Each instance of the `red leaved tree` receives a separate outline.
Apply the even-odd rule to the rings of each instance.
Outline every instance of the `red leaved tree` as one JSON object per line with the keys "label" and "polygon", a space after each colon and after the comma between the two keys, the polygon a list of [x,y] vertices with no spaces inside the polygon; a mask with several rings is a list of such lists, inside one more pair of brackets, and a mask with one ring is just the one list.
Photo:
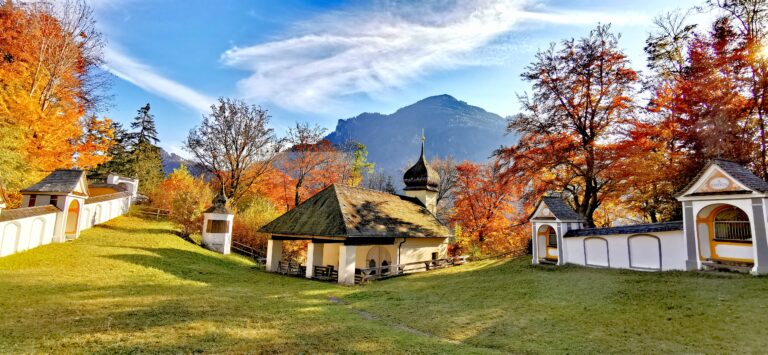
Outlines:
{"label": "red leaved tree", "polygon": [[589,225],[594,226],[593,214],[609,194],[614,192],[618,181],[613,175],[623,170],[620,166],[626,151],[621,150],[619,127],[633,116],[633,87],[638,79],[627,58],[618,46],[618,37],[611,33],[608,25],[602,25],[591,31],[588,37],[563,41],[560,49],[553,44],[548,50],[539,52],[535,61],[522,76],[533,84],[533,95],[520,97],[526,112],[511,120],[509,130],[522,132],[522,138],[516,146],[499,149],[497,156],[506,167],[502,175],[509,179],[514,178],[520,184],[534,187],[527,190],[527,201],[537,200],[546,190],[564,191],[578,213],[585,217]]}

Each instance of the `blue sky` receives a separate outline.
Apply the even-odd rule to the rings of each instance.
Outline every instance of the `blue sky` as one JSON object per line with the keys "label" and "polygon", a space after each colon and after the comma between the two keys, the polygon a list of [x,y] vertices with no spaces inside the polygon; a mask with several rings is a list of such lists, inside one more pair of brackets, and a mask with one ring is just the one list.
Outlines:
{"label": "blue sky", "polygon": [[121,122],[129,122],[139,107],[149,102],[156,117],[162,147],[182,155],[181,145],[190,128],[198,124],[207,107],[220,96],[241,98],[271,111],[273,125],[280,134],[295,121],[316,122],[332,131],[338,119],[351,117],[363,112],[391,113],[398,108],[432,95],[446,94],[504,116],[518,112],[519,105],[515,95],[530,89],[519,77],[538,50],[564,38],[584,36],[599,23],[610,23],[622,36],[620,43],[632,60],[634,67],[641,70],[646,66],[642,50],[654,16],[676,8],[687,9],[704,1],[662,0],[628,1],[533,1],[438,0],[425,2],[403,1],[364,2],[358,1],[248,1],[92,0],[99,27],[107,37],[106,66],[114,75],[114,107],[104,115]]}

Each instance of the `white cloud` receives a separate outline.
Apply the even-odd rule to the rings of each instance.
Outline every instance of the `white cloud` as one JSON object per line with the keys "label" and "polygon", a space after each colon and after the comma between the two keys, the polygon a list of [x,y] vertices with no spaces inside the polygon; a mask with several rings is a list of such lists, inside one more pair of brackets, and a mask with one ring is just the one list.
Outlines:
{"label": "white cloud", "polygon": [[157,73],[150,67],[138,61],[111,47],[107,47],[104,53],[106,61],[106,69],[116,76],[137,86],[149,92],[181,104],[201,112],[207,112],[211,104],[215,102],[215,99],[207,96],[177,82],[167,78]]}
{"label": "white cloud", "polygon": [[477,53],[503,34],[511,32],[524,22],[540,22],[556,24],[595,24],[600,21],[626,24],[647,21],[639,15],[585,12],[549,11],[545,8],[524,0],[494,1],[463,1],[422,2],[394,2],[367,8],[333,12],[297,26],[296,34],[283,39],[251,46],[231,48],[222,54],[221,60],[225,65],[251,72],[249,76],[238,83],[241,94],[250,99],[271,101],[287,109],[311,112],[324,112],[334,109],[335,99],[348,95],[358,94],[377,95],[391,89],[400,87],[430,72],[470,65],[497,62],[489,50],[478,58]]}

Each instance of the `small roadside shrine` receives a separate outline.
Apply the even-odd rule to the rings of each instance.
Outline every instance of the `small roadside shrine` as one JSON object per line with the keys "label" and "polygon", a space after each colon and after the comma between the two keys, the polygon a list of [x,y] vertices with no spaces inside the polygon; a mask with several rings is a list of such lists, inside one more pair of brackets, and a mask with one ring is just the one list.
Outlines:
{"label": "small roadside shrine", "polygon": [[226,207],[227,200],[223,193],[219,193],[213,200],[213,205],[204,212],[204,218],[202,236],[202,245],[208,249],[225,254],[229,254],[231,250],[234,213]]}

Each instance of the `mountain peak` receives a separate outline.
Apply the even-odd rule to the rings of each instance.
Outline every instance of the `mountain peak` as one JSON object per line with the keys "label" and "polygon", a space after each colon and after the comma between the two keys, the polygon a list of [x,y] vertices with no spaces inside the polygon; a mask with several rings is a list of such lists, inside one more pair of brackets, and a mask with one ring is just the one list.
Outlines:
{"label": "mountain peak", "polygon": [[452,103],[459,102],[463,102],[458,100],[454,97],[448,94],[443,94],[441,95],[437,95],[428,97],[418,101],[416,104],[428,102],[448,102]]}
{"label": "mountain peak", "polygon": [[375,169],[397,178],[409,161],[414,162],[418,157],[422,128],[429,138],[426,142],[427,158],[451,156],[458,161],[467,160],[478,162],[486,161],[493,151],[501,145],[511,145],[517,140],[516,135],[506,135],[506,122],[502,117],[457,99],[450,95],[444,94],[425,98],[402,108],[391,114],[364,113],[352,118],[339,121],[335,130],[325,138],[337,145],[352,141],[363,143],[368,148],[369,160],[377,164]]}

